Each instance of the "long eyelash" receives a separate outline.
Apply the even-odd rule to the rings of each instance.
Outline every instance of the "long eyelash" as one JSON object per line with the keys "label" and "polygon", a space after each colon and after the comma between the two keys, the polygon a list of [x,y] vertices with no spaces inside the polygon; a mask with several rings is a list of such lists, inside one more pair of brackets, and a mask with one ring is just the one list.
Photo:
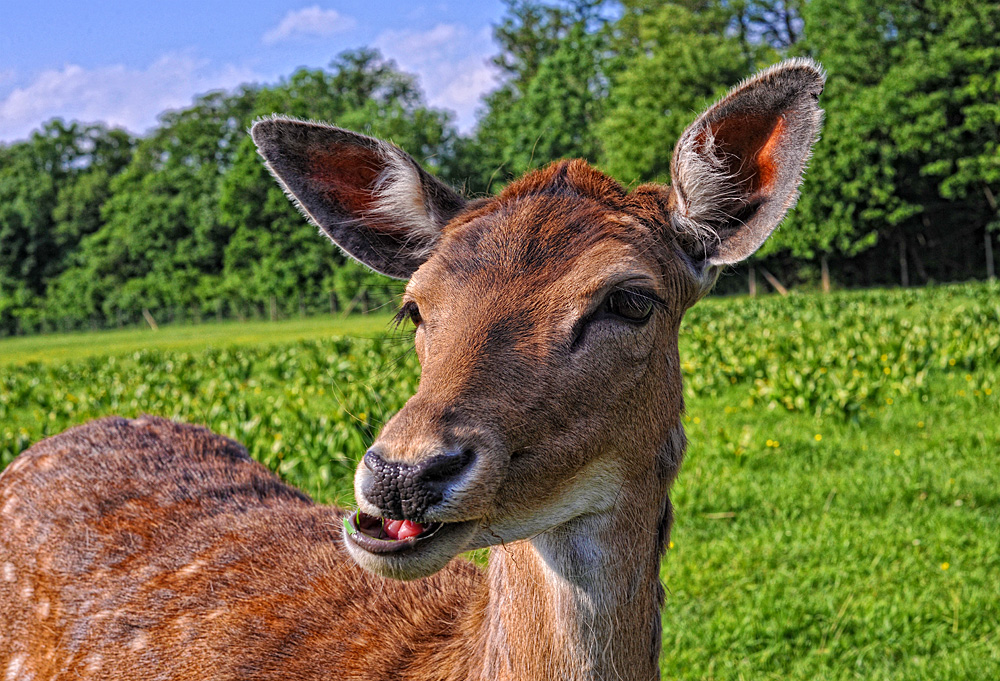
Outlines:
{"label": "long eyelash", "polygon": [[650,291],[643,289],[639,289],[616,286],[614,290],[624,292],[652,302],[655,306],[665,310],[667,306],[666,302]]}
{"label": "long eyelash", "polygon": [[401,306],[395,314],[391,323],[395,331],[398,330],[401,325],[410,320],[416,323],[419,316],[419,312],[415,303],[410,300]]}

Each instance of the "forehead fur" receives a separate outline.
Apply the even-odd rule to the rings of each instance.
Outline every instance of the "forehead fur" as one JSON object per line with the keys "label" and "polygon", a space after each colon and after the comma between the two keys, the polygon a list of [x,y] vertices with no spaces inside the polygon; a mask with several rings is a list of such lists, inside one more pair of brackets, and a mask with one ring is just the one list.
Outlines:
{"label": "forehead fur", "polygon": [[575,258],[591,250],[600,242],[619,242],[624,247],[653,257],[662,266],[669,253],[666,242],[671,240],[666,191],[653,185],[643,186],[629,193],[619,183],[580,160],[558,162],[526,176],[509,186],[498,197],[475,203],[446,227],[435,258],[450,274],[468,277],[507,270],[525,274],[541,270],[556,279],[574,266]]}

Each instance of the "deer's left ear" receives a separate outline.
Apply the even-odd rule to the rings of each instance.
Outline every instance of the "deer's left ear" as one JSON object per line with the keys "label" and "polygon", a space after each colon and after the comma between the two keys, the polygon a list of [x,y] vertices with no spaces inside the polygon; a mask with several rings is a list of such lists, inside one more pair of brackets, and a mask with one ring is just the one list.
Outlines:
{"label": "deer's left ear", "polygon": [[428,173],[411,157],[394,145],[356,133],[324,124],[275,117],[255,122],[251,131],[253,139],[274,176],[307,217],[347,253],[375,271],[400,279],[408,279],[429,255],[445,224],[464,207],[465,201],[451,189]]}
{"label": "deer's left ear", "polygon": [[791,59],[769,68],[739,85],[700,116],[679,138],[671,163],[671,218],[684,245],[695,260],[710,266],[732,264],[747,258],[762,245],[797,199],[802,174],[821,126],[822,112],[817,103],[826,79],[821,68],[810,59]]}

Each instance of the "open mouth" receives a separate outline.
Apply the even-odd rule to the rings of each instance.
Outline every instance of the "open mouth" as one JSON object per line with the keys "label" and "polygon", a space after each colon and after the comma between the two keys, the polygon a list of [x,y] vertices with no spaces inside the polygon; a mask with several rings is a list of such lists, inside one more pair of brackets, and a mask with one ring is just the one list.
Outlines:
{"label": "open mouth", "polygon": [[444,528],[446,524],[441,522],[422,524],[407,520],[395,520],[369,515],[359,510],[344,517],[344,525],[347,536],[360,547],[372,553],[380,554],[393,553],[411,550],[421,543],[432,538]]}

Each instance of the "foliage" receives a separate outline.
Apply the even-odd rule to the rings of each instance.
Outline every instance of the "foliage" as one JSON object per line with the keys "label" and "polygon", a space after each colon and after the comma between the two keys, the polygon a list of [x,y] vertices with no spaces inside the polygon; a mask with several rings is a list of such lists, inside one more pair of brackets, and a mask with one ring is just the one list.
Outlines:
{"label": "foliage", "polygon": [[[994,460],[1000,441],[1000,392],[1000,288],[994,284],[757,299],[735,298],[703,301],[688,314],[681,331],[689,453],[672,495],[677,517],[662,571],[665,586],[663,676],[727,679],[995,679],[1000,668],[996,587],[1000,476]],[[211,333],[213,347],[150,345],[149,335],[134,334],[131,348],[56,361],[12,362],[0,374],[0,467],[36,440],[88,419],[113,413],[131,416],[148,412],[205,424],[244,443],[255,457],[320,500],[350,504],[353,468],[383,422],[416,390],[418,369],[409,337],[329,338],[337,326],[320,324],[286,333],[298,322],[266,325],[254,338],[219,348],[219,338],[240,333],[239,325],[189,327],[192,334]],[[89,349],[120,342],[121,332],[82,335]],[[0,341],[0,353],[10,359],[12,345],[26,339]],[[306,331],[305,340],[279,340]]]}
{"label": "foliage", "polygon": [[806,176],[797,208],[756,257],[788,284],[810,284],[823,263],[844,286],[956,280],[989,274],[1000,218],[1000,5],[956,0],[866,2],[862,0],[506,0],[506,12],[495,27],[501,85],[486,97],[479,123],[471,136],[459,136],[448,113],[426,106],[415,79],[370,49],[342,53],[326,69],[301,69],[276,83],[251,85],[199,97],[187,108],[162,114],[158,127],[140,140],[104,126],[52,120],[26,141],[0,146],[0,334],[133,323],[148,309],[156,318],[276,316],[325,309],[363,300],[376,307],[390,300],[399,286],[369,273],[314,234],[269,177],[245,131],[255,118],[276,113],[321,120],[394,141],[445,180],[473,195],[495,193],[515,177],[558,158],[583,156],[627,184],[668,180],[671,149],[682,130],[706,104],[754,71],[787,56],[810,55],[824,64],[829,76],[823,99],[827,122]]}
{"label": "foliage", "polygon": [[52,120],[25,142],[0,148],[0,330],[31,324],[39,302],[44,299],[48,286],[72,263],[78,244],[103,225],[100,208],[110,195],[110,182],[130,160],[134,140],[123,130]]}
{"label": "foliage", "polygon": [[991,198],[1000,190],[1000,149],[997,144],[1000,121],[1000,49],[994,39],[1000,27],[1000,9],[996,4],[946,0],[929,3],[813,0],[805,6],[806,46],[829,70],[828,87],[824,97],[828,121],[803,188],[803,200],[771,249],[787,248],[795,257],[810,257],[833,250],[849,258],[872,248],[872,260],[885,269],[886,252],[903,254],[890,261],[911,260],[923,281],[949,278],[956,259],[970,257],[970,244],[981,244],[983,231],[997,224],[997,209]]}
{"label": "foliage", "polygon": [[[911,394],[924,399],[930,392],[928,374],[936,371],[969,372],[1000,365],[1000,308],[995,304],[1000,287],[975,285],[929,288],[916,295],[904,290],[874,290],[864,294],[842,293],[820,297],[812,295],[752,299],[737,308],[727,302],[707,301],[691,311],[693,331],[685,335],[687,351],[683,365],[691,392],[700,395],[734,394],[730,386],[746,387],[746,404],[862,421],[881,405]],[[745,329],[759,330],[747,335]]]}
{"label": "foliage", "polygon": [[472,171],[471,188],[478,193],[496,190],[512,179],[557,159],[580,157],[596,161],[598,154],[596,131],[607,87],[606,67],[607,49],[606,18],[601,12],[602,0],[577,0],[567,5],[548,5],[528,0],[508,0],[508,14],[493,34],[502,47],[495,62],[507,76],[504,85],[486,97],[486,110],[475,133],[471,163],[466,169]]}
{"label": "foliage", "polygon": [[619,52],[624,55],[608,101],[608,114],[598,128],[604,152],[603,163],[608,172],[626,184],[650,181],[669,182],[669,165],[674,145],[694,115],[750,71],[750,63],[737,38],[725,33],[731,17],[723,6],[711,6],[696,13],[682,3],[662,3],[648,9],[631,5],[622,23],[622,32],[618,35]]}

